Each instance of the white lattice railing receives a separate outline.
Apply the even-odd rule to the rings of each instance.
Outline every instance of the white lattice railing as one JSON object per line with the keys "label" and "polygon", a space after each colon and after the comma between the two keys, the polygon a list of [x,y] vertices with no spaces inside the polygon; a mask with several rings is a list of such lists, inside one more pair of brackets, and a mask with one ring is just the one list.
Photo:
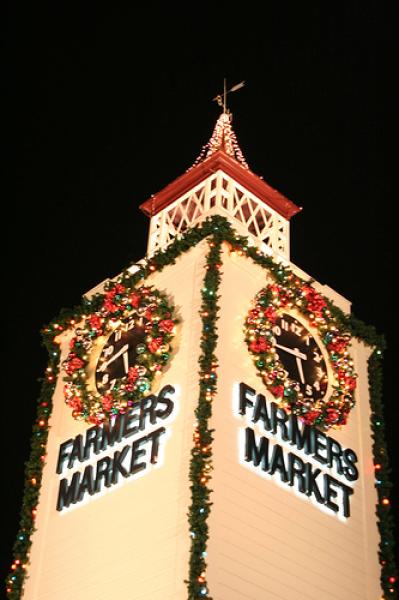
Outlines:
{"label": "white lattice railing", "polygon": [[221,214],[227,217],[241,234],[250,236],[256,245],[260,246],[265,245],[264,250],[272,251],[289,261],[289,221],[280,215],[222,171],[217,171],[202,182],[151,218],[148,248],[148,255],[152,255],[156,250],[165,248],[174,238],[207,217],[214,214]]}

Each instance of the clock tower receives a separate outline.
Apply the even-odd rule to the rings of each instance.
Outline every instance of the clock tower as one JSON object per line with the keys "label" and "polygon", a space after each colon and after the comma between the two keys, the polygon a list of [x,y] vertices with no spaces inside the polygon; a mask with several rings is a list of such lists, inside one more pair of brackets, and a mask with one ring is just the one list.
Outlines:
{"label": "clock tower", "polygon": [[199,599],[250,600],[305,598],[309,600],[377,600],[395,598],[387,456],[380,422],[381,341],[372,329],[352,317],[349,301],[290,262],[290,219],[301,209],[251,171],[238,144],[229,112],[221,113],[211,137],[192,167],[139,207],[150,218],[147,256],[85,294],[80,307],[60,315],[42,332],[50,357],[38,406],[21,520],[7,592],[10,599],[161,600]]}

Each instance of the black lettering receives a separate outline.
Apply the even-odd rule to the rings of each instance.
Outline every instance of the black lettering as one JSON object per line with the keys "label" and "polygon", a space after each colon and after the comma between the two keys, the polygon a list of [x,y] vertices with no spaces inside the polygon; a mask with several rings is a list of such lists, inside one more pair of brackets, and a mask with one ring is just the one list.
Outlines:
{"label": "black lettering", "polygon": [[313,445],[312,449],[314,457],[317,461],[323,464],[327,464],[327,457],[320,453],[326,451],[326,444],[327,436],[322,432],[318,430],[314,429],[313,436]]}
{"label": "black lettering", "polygon": [[64,462],[68,459],[70,454],[69,451],[67,453],[67,448],[72,445],[73,445],[73,439],[69,439],[60,445],[59,453],[56,472],[58,474],[62,473]]}
{"label": "black lettering", "polygon": [[117,483],[119,476],[120,472],[125,478],[128,477],[129,473],[122,464],[123,460],[125,459],[127,454],[130,449],[130,445],[126,445],[121,451],[115,451],[113,458],[112,479],[112,484]]}
{"label": "black lettering", "polygon": [[98,437],[101,438],[101,451],[106,450],[108,446],[112,447],[115,443],[119,443],[122,439],[124,428],[125,414],[118,414],[113,421],[105,421],[102,428],[102,435]]}
{"label": "black lettering", "polygon": [[272,427],[271,426],[271,422],[268,414],[266,400],[262,394],[258,394],[256,397],[256,401],[252,421],[256,424],[260,419],[263,423],[264,429],[270,431]]}
{"label": "black lettering", "polygon": [[97,465],[96,474],[95,485],[94,483],[95,494],[101,490],[101,480],[104,479],[104,485],[109,488],[111,485],[112,465],[112,461],[110,457],[104,457],[98,461]]}
{"label": "black lettering", "polygon": [[243,383],[239,383],[239,413],[245,416],[247,407],[253,407],[253,402],[250,398],[250,396],[255,396],[255,390]]}
{"label": "black lettering", "polygon": [[72,468],[76,459],[78,459],[81,463],[84,459],[83,440],[82,434],[78,434],[75,438],[73,442],[73,447],[71,453],[69,457],[68,466],[68,468]]}
{"label": "black lettering", "polygon": [[343,459],[346,465],[342,468],[345,476],[348,481],[354,481],[358,479],[359,475],[358,469],[355,464],[358,460],[356,453],[350,449],[345,449],[343,453]]}
{"label": "black lettering", "polygon": [[268,471],[269,467],[268,456],[269,442],[268,438],[262,436],[260,439],[259,448],[257,445],[254,430],[248,427],[245,429],[246,434],[245,455],[245,460],[248,462],[253,462],[254,466],[261,464],[261,470]]}
{"label": "black lettering", "polygon": [[85,469],[82,477],[76,502],[82,500],[85,493],[87,492],[91,495],[95,494],[94,493],[93,471],[93,467],[89,464]]}
{"label": "black lettering", "polygon": [[343,474],[342,461],[342,449],[341,445],[337,441],[332,438],[328,437],[327,440],[327,463],[330,468],[332,468],[335,462],[335,468],[338,474]]}
{"label": "black lettering", "polygon": [[[172,385],[167,385],[163,387],[158,395],[158,397],[155,414],[157,418],[166,419],[172,412],[174,408],[174,403],[171,399],[166,396],[169,394],[175,394],[175,389]],[[159,404],[165,404],[165,409],[159,409]]]}
{"label": "black lettering", "polygon": [[305,466],[304,462],[301,458],[290,452],[288,455],[288,482],[290,486],[293,486],[295,477],[297,478],[297,488],[300,493],[305,493],[306,489],[305,474]]}
{"label": "black lettering", "polygon": [[60,511],[68,507],[71,503],[75,503],[77,498],[80,476],[80,472],[75,472],[72,477],[70,484],[67,479],[63,479],[60,481],[58,497],[57,504],[57,510]]}
{"label": "black lettering", "polygon": [[340,486],[340,483],[328,474],[324,474],[324,479],[325,503],[327,507],[335,512],[339,512],[339,505],[332,501],[332,498],[336,498],[338,494],[336,490],[332,486],[336,485]]}
{"label": "black lettering", "polygon": [[136,406],[128,411],[125,415],[124,425],[123,438],[127,438],[134,434],[138,432],[139,426],[137,425],[131,425],[139,419],[139,413],[133,412],[140,407]]}
{"label": "black lettering", "polygon": [[288,433],[287,422],[289,417],[287,413],[280,407],[274,402],[272,402],[271,405],[272,432],[276,435],[278,427],[280,430],[280,435],[283,441],[287,441],[290,439]]}
{"label": "black lettering", "polygon": [[284,453],[282,447],[278,444],[274,444],[273,451],[271,460],[271,464],[269,472],[272,476],[277,470],[280,474],[281,481],[286,482],[288,481],[288,476],[285,465],[284,460]]}
{"label": "black lettering", "polygon": [[306,494],[309,496],[314,495],[318,503],[324,504],[324,498],[321,493],[318,487],[316,480],[320,474],[321,470],[317,468],[314,472],[311,463],[306,463],[305,466],[306,490]]}
{"label": "black lettering", "polygon": [[146,426],[146,421],[148,414],[150,417],[150,422],[153,424],[156,420],[155,416],[154,411],[156,404],[156,396],[150,395],[141,400],[140,405],[140,416],[139,429],[144,430]]}
{"label": "black lettering", "polygon": [[150,412],[150,423],[152,424],[156,424],[157,420],[157,413],[156,408],[158,403],[158,399],[156,395],[152,395],[147,397],[151,399]]}
{"label": "black lettering", "polygon": [[307,424],[300,422],[297,416],[291,413],[289,421],[289,440],[291,444],[295,445],[299,450],[303,450],[307,454],[311,454],[312,438],[312,431],[311,427]]}
{"label": "black lettering", "polygon": [[150,462],[153,464],[157,463],[158,459],[159,448],[159,444],[160,436],[166,432],[166,430],[163,426],[147,436],[147,439],[152,441]]}
{"label": "black lettering", "polygon": [[97,426],[95,426],[90,428],[86,432],[85,444],[84,451],[84,459],[87,460],[90,455],[90,449],[92,445],[96,455],[100,451],[98,447],[97,439],[101,429]]}
{"label": "black lettering", "polygon": [[147,442],[147,435],[138,440],[134,441],[132,445],[132,452],[130,470],[130,474],[134,474],[144,469],[146,469],[147,465],[145,461],[137,464],[137,460],[141,457],[145,455],[146,450],[139,446]]}
{"label": "black lettering", "polygon": [[341,483],[340,484],[342,489],[343,495],[343,501],[342,505],[343,509],[343,516],[345,517],[349,517],[350,515],[350,497],[353,493],[353,489],[345,484]]}

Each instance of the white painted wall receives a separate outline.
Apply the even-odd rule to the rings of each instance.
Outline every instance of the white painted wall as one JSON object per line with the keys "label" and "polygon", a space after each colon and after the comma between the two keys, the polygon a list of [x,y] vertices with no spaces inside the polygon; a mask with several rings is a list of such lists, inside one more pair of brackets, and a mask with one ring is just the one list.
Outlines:
{"label": "white painted wall", "polygon": [[[354,485],[354,494],[351,499],[351,516],[344,522],[331,512],[323,512],[303,494],[296,494],[289,486],[278,484],[278,475],[268,480],[239,462],[238,431],[246,426],[245,418],[233,414],[233,389],[235,382],[243,382],[272,399],[257,374],[244,340],[243,325],[251,301],[259,290],[267,284],[266,271],[241,256],[224,258],[223,276],[221,289],[218,356],[220,361],[219,393],[214,405],[212,426],[215,430],[212,508],[210,519],[210,529],[208,583],[214,600],[358,600],[379,600],[382,594],[379,581],[378,534],[375,519],[376,492],[374,488],[374,477],[369,420],[370,414],[367,378],[367,360],[369,352],[362,344],[355,343],[353,353],[359,378],[356,405],[347,424],[341,431],[331,429],[331,436],[344,446],[355,450],[359,459],[360,477]],[[255,426],[258,436],[266,433]],[[298,455],[295,446],[290,448]]]}
{"label": "white painted wall", "polygon": [[168,429],[172,433],[165,443],[164,464],[139,479],[127,478],[121,487],[111,488],[102,496],[96,495],[88,502],[60,512],[56,510],[59,480],[56,470],[59,447],[62,442],[85,431],[88,425],[74,421],[71,415],[71,409],[65,405],[62,394],[63,383],[59,381],[56,389],[48,446],[48,454],[37,518],[37,530],[33,537],[30,565],[23,599],[28,600],[173,600],[187,596],[184,581],[188,574],[189,550],[190,539],[186,513],[190,500],[188,472],[193,431],[194,409],[198,399],[198,361],[201,324],[199,315],[200,295],[204,273],[204,255],[208,245],[204,242],[176,261],[175,265],[151,276],[150,280],[159,289],[166,292],[176,307],[181,323],[174,345],[175,353],[169,367],[157,381],[157,390],[168,383],[179,388],[179,411]]}

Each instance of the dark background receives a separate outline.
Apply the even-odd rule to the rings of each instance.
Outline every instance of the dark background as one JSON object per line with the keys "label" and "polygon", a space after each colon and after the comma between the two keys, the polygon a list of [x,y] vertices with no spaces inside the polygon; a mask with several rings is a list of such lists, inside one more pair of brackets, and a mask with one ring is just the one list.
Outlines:
{"label": "dark background", "polygon": [[397,309],[392,285],[397,278],[393,254],[396,228],[394,174],[397,139],[393,132],[394,110],[391,89],[397,67],[393,60],[396,19],[393,2],[275,3],[272,8],[219,3],[161,7],[150,3],[139,11],[109,8],[104,12],[57,3],[57,9],[14,4],[3,26],[4,56],[3,96],[9,101],[2,113],[7,135],[3,137],[8,191],[3,194],[2,326],[3,368],[3,517],[4,569],[9,566],[13,541],[18,527],[24,469],[41,377],[46,365],[46,353],[41,346],[40,329],[65,307],[78,304],[83,293],[145,254],[148,222],[137,206],[187,169],[209,138],[220,109],[211,100],[222,88],[224,76],[231,85],[245,79],[247,86],[229,98],[238,139],[250,168],[304,209],[292,222],[292,260],[305,271],[353,301],[353,313],[385,334],[388,344],[385,362],[385,412],[388,442],[396,484],[393,499],[398,502],[398,469],[396,406],[398,401],[395,356]]}

